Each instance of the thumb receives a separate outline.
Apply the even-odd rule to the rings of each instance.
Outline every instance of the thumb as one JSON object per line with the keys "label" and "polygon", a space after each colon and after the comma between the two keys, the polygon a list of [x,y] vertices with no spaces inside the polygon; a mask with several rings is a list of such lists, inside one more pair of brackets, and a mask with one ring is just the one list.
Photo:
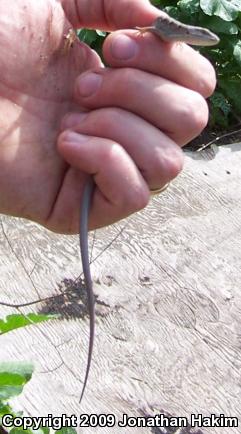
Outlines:
{"label": "thumb", "polygon": [[149,24],[158,16],[162,13],[150,3],[149,0],[105,0],[107,1],[99,0],[62,0],[62,6],[68,19],[75,28],[81,27],[96,28],[108,31],[123,28],[132,28],[136,26],[144,26]]}

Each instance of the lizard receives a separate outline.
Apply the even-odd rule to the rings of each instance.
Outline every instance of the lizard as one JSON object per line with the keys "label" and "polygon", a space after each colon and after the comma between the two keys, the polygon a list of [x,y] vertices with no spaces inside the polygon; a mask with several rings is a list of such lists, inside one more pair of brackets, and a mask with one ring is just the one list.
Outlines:
{"label": "lizard", "polygon": [[[95,301],[94,297],[89,263],[88,242],[88,220],[92,197],[94,190],[95,183],[94,185],[93,177],[89,176],[85,185],[81,202],[80,217],[80,247],[83,271],[88,303],[90,329],[88,353],[87,365],[79,403],[81,403],[84,394],[88,379],[91,363],[94,340],[95,320]],[[207,46],[216,45],[219,41],[219,37],[206,28],[187,25],[176,20],[165,14],[165,15],[160,16],[148,27],[135,27],[142,34],[147,32],[151,32],[158,37],[164,42],[184,42],[192,45]]]}
{"label": "lizard", "polygon": [[218,44],[220,40],[217,35],[212,32],[208,29],[201,27],[193,26],[181,23],[181,22],[167,15],[159,17],[153,22],[151,26],[143,27],[136,27],[137,30],[142,34],[146,32],[150,32],[154,34],[159,37],[162,41],[167,42],[184,42],[191,45],[202,46],[210,46]]}

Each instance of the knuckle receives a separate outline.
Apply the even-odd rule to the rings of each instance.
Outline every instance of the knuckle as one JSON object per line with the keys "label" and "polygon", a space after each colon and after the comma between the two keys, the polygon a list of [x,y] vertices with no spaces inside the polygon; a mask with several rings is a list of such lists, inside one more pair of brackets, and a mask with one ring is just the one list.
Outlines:
{"label": "knuckle", "polygon": [[164,149],[161,148],[156,150],[157,151],[153,153],[153,157],[151,163],[148,168],[148,170],[144,170],[142,173],[147,183],[151,186],[162,186],[176,177],[181,171],[183,167],[184,158],[183,153],[180,147],[174,144],[171,146],[169,146]]}
{"label": "knuckle", "polygon": [[120,121],[123,116],[123,110],[119,108],[113,107],[115,108],[108,108],[102,109],[101,114],[101,116],[96,117],[95,121],[95,125],[97,125],[101,132],[105,131],[109,131],[111,127],[111,129],[115,126],[120,124]]}
{"label": "knuckle", "polygon": [[147,205],[149,201],[149,192],[148,188],[143,185],[144,186],[140,186],[133,188],[135,189],[130,189],[129,194],[128,193],[124,199],[124,203],[125,209],[127,209],[129,213],[133,213],[139,211],[147,206]]}
{"label": "knuckle", "polygon": [[210,61],[206,61],[206,65],[202,69],[202,76],[199,80],[198,85],[198,89],[201,94],[205,97],[209,97],[214,91],[216,87],[216,75],[214,67],[208,62]]}
{"label": "knuckle", "polygon": [[184,161],[183,152],[181,155],[181,159],[180,157],[174,160],[174,159],[168,161],[169,169],[168,173],[169,175],[167,181],[169,181],[177,177],[182,170],[183,169]]}
{"label": "knuckle", "polygon": [[[113,142],[108,148],[102,156],[105,161],[105,167],[110,166],[116,173],[118,181],[118,195],[114,194],[114,202],[119,214],[125,216],[144,208],[149,203],[149,191],[145,182],[134,164],[130,161],[126,152],[120,144]],[[113,190],[113,185],[110,185],[110,189]]]}
{"label": "knuckle", "polygon": [[139,188],[135,195],[135,199],[134,203],[135,211],[138,211],[144,208],[148,205],[149,201],[149,195],[150,197],[149,190],[146,188]]}
{"label": "knuckle", "polygon": [[208,121],[208,106],[205,100],[199,93],[191,91],[190,93],[190,97],[183,100],[185,101],[180,110],[179,115],[179,123],[181,131],[187,136],[187,135],[191,137],[198,135],[206,126]]}
{"label": "knuckle", "polygon": [[126,97],[127,89],[130,94],[133,92],[133,95],[135,95],[136,90],[140,91],[140,86],[144,85],[143,84],[143,78],[141,73],[135,69],[134,68],[124,67],[125,68],[121,68],[121,71],[117,69],[114,73],[115,80],[113,82],[114,89],[117,93],[118,95]]}
{"label": "knuckle", "polygon": [[123,150],[122,146],[118,143],[114,141],[109,141],[108,144],[108,146],[103,146],[101,150],[101,157],[104,162],[105,160],[105,167],[109,167],[116,166],[118,159],[122,159],[123,151]]}
{"label": "knuckle", "polygon": [[[183,153],[181,149],[177,146],[173,147],[163,154],[159,160],[159,164],[156,168],[156,174],[160,173],[159,174],[159,177],[160,181],[164,184],[169,181],[175,178],[181,171],[183,167],[184,159]],[[155,160],[158,161],[158,159]]]}
{"label": "knuckle", "polygon": [[[128,67],[125,67],[121,69],[121,77],[123,80],[123,82],[128,82],[133,79],[136,79],[136,70],[132,68]],[[119,71],[116,71],[117,75],[118,79],[119,77]]]}
{"label": "knuckle", "polygon": [[143,185],[136,186],[134,187],[130,187],[128,191],[123,192],[123,196],[118,198],[118,204],[117,206],[119,210],[120,215],[122,215],[126,216],[141,210],[146,207],[149,201],[150,194],[148,188],[148,187],[143,184]]}

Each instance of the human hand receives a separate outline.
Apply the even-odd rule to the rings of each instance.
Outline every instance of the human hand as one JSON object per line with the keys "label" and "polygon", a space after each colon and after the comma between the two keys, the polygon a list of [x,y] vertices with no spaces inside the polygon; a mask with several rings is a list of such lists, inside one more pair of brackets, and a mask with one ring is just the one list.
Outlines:
{"label": "human hand", "polygon": [[[105,42],[104,55],[111,69],[100,68],[101,64],[95,53],[82,44],[74,43],[68,54],[64,53],[65,37],[70,27],[69,22],[75,27],[90,27],[111,30],[118,28],[148,25],[160,13],[144,0],[110,0],[105,10],[100,9],[103,3],[99,1],[42,0],[37,3],[33,0],[13,0],[0,3],[1,37],[1,81],[0,86],[1,102],[0,189],[1,199],[0,212],[32,219],[57,232],[73,233],[78,232],[79,209],[86,173],[95,174],[96,188],[90,220],[91,228],[111,223],[143,207],[149,200],[149,188],[158,188],[177,175],[182,165],[182,155],[178,146],[184,144],[200,132],[207,122],[207,108],[203,98],[211,93],[215,84],[214,72],[209,63],[188,46],[162,44],[150,35],[138,37],[135,31],[125,30],[109,36]],[[99,89],[92,97],[80,96],[80,83],[78,79],[75,89],[75,103],[72,97],[74,79],[85,70],[91,70],[104,79]],[[56,139],[61,118],[67,112],[86,109],[90,112],[80,122],[78,114],[66,117],[64,127],[89,136],[80,146],[78,133],[77,144],[69,139],[69,130],[62,133],[58,142],[59,155],[56,149]],[[125,60],[117,59],[114,55],[114,49],[122,51],[127,42],[119,39],[119,49],[116,37],[130,36],[137,44],[135,57]],[[89,80],[86,75],[82,74],[83,80]],[[84,92],[89,87],[84,83]]]}
{"label": "human hand", "polygon": [[100,65],[100,59],[89,47],[76,43],[66,52],[66,36],[71,26],[61,4],[54,0],[1,0],[0,5],[0,67],[1,71],[0,80],[0,194],[0,213],[27,218],[35,221],[54,230],[68,232],[72,229],[71,214],[67,217],[62,218],[66,202],[58,199],[66,188],[66,179],[68,175],[68,165],[58,153],[56,147],[56,140],[59,132],[60,120],[66,112],[76,109],[72,98],[74,81],[81,72]]}
{"label": "human hand", "polygon": [[[106,39],[103,50],[104,57],[110,68],[96,68],[80,76],[75,87],[75,99],[89,112],[82,114],[74,113],[66,116],[62,124],[63,132],[58,139],[58,149],[70,165],[70,172],[76,169],[94,176],[96,185],[89,222],[91,228],[107,225],[145,206],[149,199],[151,189],[160,188],[176,176],[182,168],[183,159],[180,145],[185,144],[201,132],[208,120],[208,110],[204,98],[211,94],[215,86],[215,74],[210,64],[189,46],[182,44],[163,44],[152,35],[141,36],[134,30],[122,30],[113,33]],[[105,14],[106,22],[98,18],[102,16],[93,7],[93,15],[81,13],[82,1],[77,2],[83,22],[73,22],[74,25],[110,29],[148,25],[161,13],[146,1],[127,1],[109,1]],[[77,219],[79,197],[75,205]],[[80,188],[75,182],[72,189]]]}

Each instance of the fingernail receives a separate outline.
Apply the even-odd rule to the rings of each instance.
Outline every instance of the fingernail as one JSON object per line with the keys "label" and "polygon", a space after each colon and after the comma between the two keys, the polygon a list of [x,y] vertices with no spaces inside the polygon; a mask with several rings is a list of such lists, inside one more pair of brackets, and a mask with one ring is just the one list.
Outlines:
{"label": "fingernail", "polygon": [[94,94],[99,88],[101,84],[102,80],[102,76],[98,74],[91,72],[87,72],[89,73],[85,73],[77,79],[77,85],[78,91],[81,97],[88,97]]}
{"label": "fingernail", "polygon": [[139,48],[135,41],[128,36],[121,34],[123,35],[117,35],[112,38],[114,38],[112,42],[111,49],[112,56],[119,60],[128,60],[134,57],[138,52]]}
{"label": "fingernail", "polygon": [[60,128],[61,130],[62,131],[66,129],[70,129],[76,127],[86,118],[87,114],[88,113],[71,113],[73,114],[68,114],[62,119]]}

